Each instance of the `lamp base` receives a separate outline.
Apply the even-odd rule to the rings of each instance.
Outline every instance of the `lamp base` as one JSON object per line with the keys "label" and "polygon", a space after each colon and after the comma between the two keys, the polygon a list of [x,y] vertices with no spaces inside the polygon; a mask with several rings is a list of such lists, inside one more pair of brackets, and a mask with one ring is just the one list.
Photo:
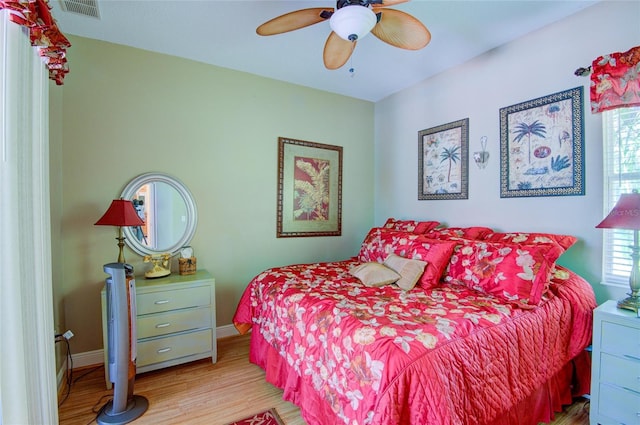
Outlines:
{"label": "lamp base", "polygon": [[630,296],[624,299],[618,301],[617,306],[617,307],[621,309],[625,309],[633,311],[637,313],[640,309],[640,296],[638,296],[630,295]]}

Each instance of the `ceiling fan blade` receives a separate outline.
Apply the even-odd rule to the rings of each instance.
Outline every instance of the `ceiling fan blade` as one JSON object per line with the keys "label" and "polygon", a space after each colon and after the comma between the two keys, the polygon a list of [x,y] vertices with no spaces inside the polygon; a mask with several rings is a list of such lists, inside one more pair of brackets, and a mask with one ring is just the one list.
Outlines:
{"label": "ceiling fan blade", "polygon": [[263,36],[274,35],[283,33],[303,28],[326,20],[333,12],[334,8],[309,8],[295,11],[279,16],[264,23],[256,29],[256,33]]}
{"label": "ceiling fan blade", "polygon": [[378,8],[382,8],[392,6],[403,3],[409,2],[411,0],[383,0],[383,2],[381,3],[372,3],[371,5],[374,9]]}
{"label": "ceiling fan blade", "polygon": [[327,69],[337,69],[343,66],[351,56],[356,45],[356,42],[347,41],[338,36],[335,32],[332,31],[329,36],[325,44],[323,55],[324,64]]}
{"label": "ceiling fan blade", "polygon": [[426,46],[431,41],[431,35],[427,28],[417,19],[411,15],[401,11],[393,9],[384,9],[377,12],[382,14],[380,20],[374,27],[371,32],[379,39],[393,46],[410,50],[418,50]]}

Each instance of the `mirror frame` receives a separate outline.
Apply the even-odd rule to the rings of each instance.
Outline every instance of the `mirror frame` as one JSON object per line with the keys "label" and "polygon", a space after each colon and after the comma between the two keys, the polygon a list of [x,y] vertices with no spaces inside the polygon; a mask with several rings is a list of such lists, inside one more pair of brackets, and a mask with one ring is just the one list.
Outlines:
{"label": "mirror frame", "polygon": [[160,251],[152,249],[142,243],[136,238],[132,227],[122,227],[126,245],[137,253],[142,256],[168,252],[172,256],[176,255],[181,248],[189,244],[195,233],[197,222],[197,210],[194,198],[189,190],[181,181],[176,178],[164,173],[151,172],[139,175],[133,179],[126,185],[121,194],[122,199],[131,200],[135,195],[138,189],[145,184],[157,182],[165,183],[176,189],[184,201],[186,206],[187,220],[185,231],[183,235],[175,244]]}

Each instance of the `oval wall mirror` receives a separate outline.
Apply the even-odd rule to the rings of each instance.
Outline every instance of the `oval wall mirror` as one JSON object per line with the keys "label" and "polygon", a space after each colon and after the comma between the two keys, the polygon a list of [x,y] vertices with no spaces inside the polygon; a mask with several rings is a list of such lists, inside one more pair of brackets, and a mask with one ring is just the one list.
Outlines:
{"label": "oval wall mirror", "polygon": [[197,220],[197,212],[195,202],[188,188],[180,181],[174,177],[161,173],[147,173],[138,176],[129,182],[122,191],[121,198],[131,200],[139,215],[146,224],[143,226],[122,228],[126,243],[132,250],[141,255],[168,253],[174,255],[184,246],[189,244],[195,232]]}

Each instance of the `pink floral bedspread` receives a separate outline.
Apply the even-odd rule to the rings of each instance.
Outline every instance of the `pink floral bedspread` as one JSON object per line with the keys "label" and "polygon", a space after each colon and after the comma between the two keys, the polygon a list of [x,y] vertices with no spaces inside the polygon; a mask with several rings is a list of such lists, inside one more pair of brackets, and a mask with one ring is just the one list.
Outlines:
{"label": "pink floral bedspread", "polygon": [[[455,282],[442,284],[429,290],[418,288],[406,292],[392,285],[376,288],[365,287],[347,271],[359,261],[354,258],[343,262],[295,265],[270,269],[255,277],[244,292],[233,320],[240,330],[248,324],[286,363],[287,369],[267,370],[267,379],[286,390],[284,397],[300,405],[302,415],[309,424],[380,424],[482,424],[490,422],[548,380],[590,343],[592,310],[595,306],[593,291],[588,283],[573,273],[564,270],[564,279],[554,279],[543,302],[532,310],[523,310]],[[257,344],[252,347],[251,360],[266,369],[270,365]],[[303,395],[312,391],[316,394],[306,401]]]}

